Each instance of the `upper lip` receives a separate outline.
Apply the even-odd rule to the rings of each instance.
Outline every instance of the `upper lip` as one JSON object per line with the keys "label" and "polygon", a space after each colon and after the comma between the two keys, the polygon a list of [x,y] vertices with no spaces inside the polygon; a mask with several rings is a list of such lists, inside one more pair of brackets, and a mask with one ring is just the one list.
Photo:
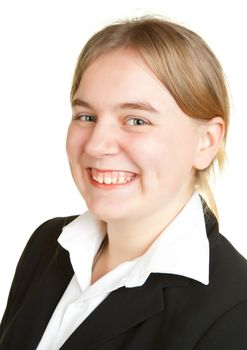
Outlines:
{"label": "upper lip", "polygon": [[90,170],[93,169],[99,172],[126,172],[130,173],[137,174],[137,173],[130,170],[114,169],[102,169],[91,167],[87,168]]}

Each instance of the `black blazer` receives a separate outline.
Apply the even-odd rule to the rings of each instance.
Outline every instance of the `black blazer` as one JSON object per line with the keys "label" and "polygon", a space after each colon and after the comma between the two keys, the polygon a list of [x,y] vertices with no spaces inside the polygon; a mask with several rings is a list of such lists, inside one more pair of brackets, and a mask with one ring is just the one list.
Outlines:
{"label": "black blazer", "polygon": [[[74,332],[62,347],[61,350],[77,349],[90,350],[94,349],[103,350],[159,350],[247,350],[247,262],[218,231],[218,224],[213,214],[209,212],[205,217],[207,231],[210,244],[210,283],[206,286],[197,281],[177,275],[152,273],[143,286],[132,288],[123,287],[111,293]],[[52,219],[41,225],[31,237],[20,259],[12,285],[7,306],[0,329],[0,350],[32,350],[36,348],[42,336],[48,322],[55,308],[73,275],[68,253],[57,242],[57,238],[61,232],[63,226],[76,217]]]}

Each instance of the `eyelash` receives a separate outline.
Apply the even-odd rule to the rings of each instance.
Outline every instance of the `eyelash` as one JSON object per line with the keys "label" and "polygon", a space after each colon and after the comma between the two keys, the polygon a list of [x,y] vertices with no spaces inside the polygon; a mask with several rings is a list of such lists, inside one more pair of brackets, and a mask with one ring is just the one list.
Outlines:
{"label": "eyelash", "polygon": [[82,118],[88,117],[89,118],[93,118],[95,122],[96,118],[97,117],[90,115],[86,114],[84,115],[80,115],[77,117],[75,118],[84,122],[92,122],[92,120],[82,120]]}
{"label": "eyelash", "polygon": [[127,125],[136,126],[141,126],[151,124],[145,120],[141,118],[135,117],[131,117],[133,118],[129,118],[127,122],[132,121],[141,121],[141,124],[129,124]]}
{"label": "eyelash", "polygon": [[[134,117],[129,117],[125,119],[127,119],[127,124],[129,121],[133,121],[140,122],[141,120],[141,124],[128,124],[126,125],[135,126],[141,126],[148,125],[152,124],[148,121],[142,118]],[[95,116],[87,114],[83,115],[79,115],[79,116],[75,118],[84,122],[94,122],[98,119]],[[89,119],[87,120],[83,120],[82,118]],[[89,120],[90,119],[92,120]]]}

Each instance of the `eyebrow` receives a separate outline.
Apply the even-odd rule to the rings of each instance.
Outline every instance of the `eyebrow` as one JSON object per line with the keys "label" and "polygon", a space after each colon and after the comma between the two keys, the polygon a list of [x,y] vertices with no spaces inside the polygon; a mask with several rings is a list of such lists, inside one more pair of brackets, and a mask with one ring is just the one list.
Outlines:
{"label": "eyebrow", "polygon": [[[115,108],[127,109],[131,109],[140,110],[146,111],[154,113],[159,113],[159,111],[153,107],[150,103],[146,102],[138,101],[136,102],[129,102],[121,103],[115,106]],[[87,102],[81,99],[77,98],[75,98],[72,102],[72,107],[79,106],[85,107],[88,108],[93,109],[93,107]]]}

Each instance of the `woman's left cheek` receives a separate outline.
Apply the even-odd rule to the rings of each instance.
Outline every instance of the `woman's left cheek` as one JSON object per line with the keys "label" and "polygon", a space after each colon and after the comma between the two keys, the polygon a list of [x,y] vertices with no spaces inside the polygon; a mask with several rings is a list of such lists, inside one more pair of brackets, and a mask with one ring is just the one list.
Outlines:
{"label": "woman's left cheek", "polygon": [[136,143],[132,143],[132,149],[133,154],[140,163],[144,167],[151,170],[155,167],[160,166],[165,160],[167,152],[167,148],[165,144],[164,145],[164,140],[160,140],[159,137],[151,136],[153,137],[144,137],[141,141],[141,142]]}

